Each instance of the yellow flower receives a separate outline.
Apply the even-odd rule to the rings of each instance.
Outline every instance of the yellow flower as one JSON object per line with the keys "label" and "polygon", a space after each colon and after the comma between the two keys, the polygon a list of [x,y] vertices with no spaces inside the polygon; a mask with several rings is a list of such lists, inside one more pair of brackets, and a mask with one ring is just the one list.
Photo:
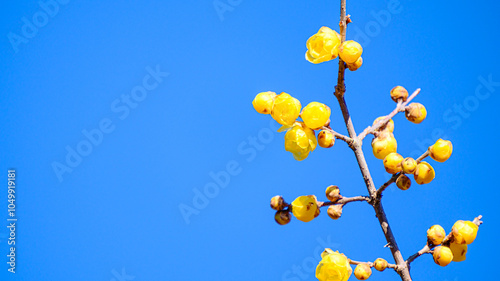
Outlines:
{"label": "yellow flower", "polygon": [[338,49],[341,41],[340,36],[337,32],[327,27],[324,26],[320,28],[318,32],[309,38],[306,43],[307,49],[305,56],[306,60],[312,63],[317,64],[334,59],[338,56]]}
{"label": "yellow flower", "polygon": [[404,159],[400,154],[393,152],[392,152],[385,157],[383,161],[384,166],[387,172],[391,174],[395,174],[401,172],[402,170],[402,163]]}
{"label": "yellow flower", "polygon": [[437,246],[433,251],[433,258],[436,264],[437,264],[444,267],[448,265],[453,259],[453,254],[450,248],[445,246]]}
{"label": "yellow flower", "polygon": [[310,195],[308,196],[301,196],[295,199],[291,204],[292,208],[292,212],[295,217],[299,220],[304,222],[308,222],[312,220],[319,215],[320,211],[317,205],[316,196]]}
{"label": "yellow flower", "polygon": [[255,109],[258,113],[265,114],[270,114],[273,106],[274,100],[276,97],[276,93],[269,91],[267,92],[262,92],[256,95],[256,96],[252,103]]}
{"label": "yellow flower", "polygon": [[414,173],[414,178],[417,183],[421,185],[430,183],[435,177],[435,172],[432,166],[426,162],[422,162],[418,164],[416,169]]}
{"label": "yellow flower", "polygon": [[335,138],[333,134],[329,131],[325,130],[321,130],[318,134],[317,139],[318,139],[318,143],[321,147],[325,148],[329,148],[333,146],[335,142]]}
{"label": "yellow flower", "polygon": [[427,231],[427,235],[428,241],[429,241],[434,245],[440,245],[443,241],[446,236],[445,230],[439,225],[432,225]]}
{"label": "yellow flower", "polygon": [[426,117],[427,113],[426,109],[422,104],[418,103],[411,103],[406,107],[405,112],[406,119],[414,123],[418,124],[422,122]]}
{"label": "yellow flower", "polygon": [[453,242],[459,244],[471,244],[475,239],[477,235],[478,227],[477,225],[470,221],[465,221],[459,220],[454,224],[452,228]]}
{"label": "yellow flower", "polygon": [[352,269],[349,263],[349,261],[346,256],[337,252],[339,251],[334,252],[329,249],[330,251],[323,252],[327,254],[322,254],[322,259],[318,265],[316,269],[316,277],[321,281],[347,281],[352,273]]}
{"label": "yellow flower", "polygon": [[388,267],[388,263],[385,259],[379,258],[377,258],[374,263],[374,265],[375,269],[379,271],[383,271]]}
{"label": "yellow flower", "polygon": [[389,154],[397,151],[397,142],[392,133],[386,131],[382,131],[384,132],[379,133],[378,137],[374,138],[372,142],[372,148],[374,156],[379,159],[383,159]]}
{"label": "yellow flower", "polygon": [[272,118],[282,125],[292,125],[299,116],[300,115],[301,105],[299,101],[288,94],[283,92],[275,98],[272,109],[271,114]]}
{"label": "yellow flower", "polygon": [[324,104],[317,102],[312,102],[302,109],[301,117],[305,124],[310,128],[314,130],[318,129],[325,125],[329,121],[331,112],[330,108]]}
{"label": "yellow flower", "polygon": [[339,51],[339,55],[342,60],[348,64],[353,64],[361,57],[363,50],[363,49],[360,44],[352,40],[348,40],[350,41],[346,41],[340,46]]}
{"label": "yellow flower", "polygon": [[313,130],[304,125],[302,122],[296,122],[291,129],[289,129],[285,135],[285,150],[291,152],[296,160],[300,161],[305,159],[311,151],[314,151],[317,145],[317,141]]}
{"label": "yellow flower", "polygon": [[465,260],[466,259],[466,255],[468,248],[467,244],[461,244],[451,243],[450,246],[450,248],[453,254],[453,261],[456,262],[460,262]]}
{"label": "yellow flower", "polygon": [[404,172],[406,174],[412,174],[415,172],[417,165],[417,164],[416,160],[410,157],[406,157],[402,162],[403,173]]}
{"label": "yellow flower", "polygon": [[444,162],[451,156],[453,149],[452,142],[440,139],[435,143],[435,144],[430,147],[429,148],[429,154],[432,159],[439,162]]}

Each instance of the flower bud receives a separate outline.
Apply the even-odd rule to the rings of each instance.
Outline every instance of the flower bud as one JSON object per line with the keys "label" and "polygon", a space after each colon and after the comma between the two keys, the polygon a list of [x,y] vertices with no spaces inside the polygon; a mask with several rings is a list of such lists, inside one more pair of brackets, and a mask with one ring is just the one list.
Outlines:
{"label": "flower bud", "polygon": [[292,205],[292,212],[295,217],[300,220],[304,222],[308,222],[312,220],[319,215],[320,211],[318,207],[316,197],[312,195],[307,196],[300,196],[293,201],[291,205]]}
{"label": "flower bud", "polygon": [[342,211],[343,205],[331,205],[330,207],[329,205],[327,212],[330,218],[336,220],[340,218],[342,214]]}
{"label": "flower bud", "polygon": [[429,156],[434,160],[440,162],[444,162],[451,156],[453,149],[452,142],[440,139],[435,143],[435,144],[430,147],[429,148]]}
{"label": "flower bud", "polygon": [[412,103],[406,107],[405,111],[405,115],[408,120],[414,123],[418,124],[420,123],[426,118],[427,112],[425,108],[422,104],[418,103]]}
{"label": "flower bud", "polygon": [[435,172],[432,166],[426,162],[420,162],[417,166],[416,171],[415,169],[414,177],[416,182],[421,185],[430,183],[435,177]]}
{"label": "flower bud", "polygon": [[439,225],[432,225],[427,231],[427,238],[429,242],[433,245],[440,245],[443,241],[446,236],[445,230]]}
{"label": "flower bud", "polygon": [[348,64],[353,64],[361,57],[363,50],[363,49],[360,44],[352,40],[350,40],[343,43],[342,43],[339,49],[339,55],[342,60]]}
{"label": "flower bud", "polygon": [[265,114],[270,114],[273,106],[274,101],[277,95],[273,92],[269,91],[267,92],[262,92],[256,95],[256,96],[252,103],[255,109],[258,113]]}
{"label": "flower bud", "polygon": [[465,221],[459,220],[454,224],[452,228],[453,242],[457,244],[471,244],[475,239],[477,235],[478,227],[476,224],[470,221]]}
{"label": "flower bud", "polygon": [[328,186],[325,192],[326,194],[327,199],[332,202],[336,202],[343,197],[340,195],[340,191],[338,187],[339,186],[331,185],[329,186]]}
{"label": "flower bud", "polygon": [[371,276],[372,272],[372,271],[369,265],[365,263],[361,263],[357,265],[354,271],[354,273],[355,277],[359,280],[365,280],[369,278]]}
{"label": "flower bud", "polygon": [[330,116],[331,112],[330,108],[324,104],[317,102],[311,102],[305,107],[303,109],[301,113],[301,117],[307,127],[315,130],[320,128],[326,124],[330,120]]}
{"label": "flower bud", "polygon": [[393,88],[390,93],[392,100],[396,102],[401,99],[404,103],[407,100],[408,96],[408,92],[404,87],[400,86],[397,86]]}
{"label": "flower bud", "polygon": [[[381,127],[380,128],[378,131],[387,131],[392,133],[394,130],[394,123],[392,119],[390,119],[388,123]],[[372,126],[374,126],[380,121],[381,121],[386,118],[386,116],[383,116],[376,118]]]}
{"label": "flower bud", "polygon": [[388,263],[385,259],[379,258],[377,258],[374,263],[374,265],[375,269],[379,271],[383,271],[388,267]]}
{"label": "flower bud", "polygon": [[412,174],[415,172],[417,165],[417,164],[416,160],[410,157],[408,157],[403,160],[402,165],[403,172],[406,174]]}
{"label": "flower bud", "polygon": [[275,220],[278,224],[283,225],[284,225],[288,224],[291,220],[291,215],[289,211],[281,210],[279,211],[277,211],[275,215]]}
{"label": "flower bud", "polygon": [[292,125],[300,115],[301,105],[299,101],[288,94],[283,92],[275,98],[271,112],[271,117],[275,120],[280,124],[285,125]]}
{"label": "flower bud", "polygon": [[448,265],[453,259],[453,254],[450,248],[445,246],[439,246],[434,249],[433,254],[433,258],[435,263],[443,267]]}
{"label": "flower bud", "polygon": [[282,196],[273,196],[270,203],[271,208],[278,211],[282,210],[286,205],[286,204]]}
{"label": "flower bud", "polygon": [[391,174],[395,174],[401,172],[402,170],[402,164],[403,158],[400,154],[393,152],[392,152],[385,157],[383,161],[384,166],[387,172]]}
{"label": "flower bud", "polygon": [[362,57],[360,57],[352,64],[347,64],[347,68],[351,71],[355,71],[361,67],[363,63],[363,61]]}
{"label": "flower bud", "polygon": [[466,259],[466,255],[468,248],[467,244],[462,244],[450,243],[450,248],[453,254],[453,261],[456,262],[460,262],[465,260]]}
{"label": "flower bud", "polygon": [[333,134],[329,131],[327,130],[323,130],[319,132],[317,137],[318,139],[318,143],[321,147],[325,148],[329,148],[333,146],[335,142],[335,138]]}
{"label": "flower bud", "polygon": [[397,151],[397,142],[392,133],[388,132],[381,132],[377,137],[372,140],[372,148],[374,156],[379,159],[383,159],[389,154]]}
{"label": "flower bud", "polygon": [[403,174],[402,174],[397,178],[396,183],[397,187],[402,190],[408,190],[411,186],[411,179],[407,176]]}

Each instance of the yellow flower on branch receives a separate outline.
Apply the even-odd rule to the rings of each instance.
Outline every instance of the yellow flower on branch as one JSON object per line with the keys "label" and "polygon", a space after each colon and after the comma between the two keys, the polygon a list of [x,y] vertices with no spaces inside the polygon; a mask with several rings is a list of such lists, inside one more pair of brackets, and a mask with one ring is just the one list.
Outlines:
{"label": "yellow flower on branch", "polygon": [[317,145],[317,140],[314,131],[306,126],[303,122],[296,122],[291,129],[289,129],[285,135],[285,150],[291,152],[296,160],[300,161],[305,159],[311,151],[314,151]]}
{"label": "yellow flower on branch", "polygon": [[325,26],[324,26],[319,29],[319,31],[308,39],[306,43],[307,49],[308,49],[305,55],[306,60],[312,63],[317,64],[337,58],[338,54],[338,49],[340,45],[341,41],[340,36],[337,32]]}
{"label": "yellow flower on branch", "polygon": [[322,255],[322,259],[318,265],[316,269],[316,277],[321,281],[347,281],[352,273],[352,269],[347,258],[344,254],[339,253],[338,251],[334,252],[330,249],[326,249]]}
{"label": "yellow flower on branch", "polygon": [[299,116],[301,109],[301,105],[299,101],[288,94],[283,92],[275,98],[272,108],[271,114],[272,118],[282,125],[287,125],[291,126]]}

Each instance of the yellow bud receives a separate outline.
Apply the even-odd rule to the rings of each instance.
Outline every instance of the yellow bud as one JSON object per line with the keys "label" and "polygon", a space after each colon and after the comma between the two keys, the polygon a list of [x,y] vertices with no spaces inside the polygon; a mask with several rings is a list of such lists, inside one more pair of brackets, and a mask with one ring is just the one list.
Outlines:
{"label": "yellow bud", "polygon": [[340,195],[340,191],[338,187],[339,186],[331,185],[329,186],[328,186],[325,192],[326,194],[327,199],[332,202],[336,202],[343,197]]}
{"label": "yellow bud", "polygon": [[271,112],[272,118],[282,125],[292,125],[299,116],[300,115],[301,105],[299,101],[288,94],[283,92],[275,98]]}
{"label": "yellow bud", "polygon": [[450,141],[439,139],[435,144],[430,147],[429,148],[429,154],[432,159],[439,162],[444,162],[451,156],[453,149],[452,143]]}
{"label": "yellow bud", "polygon": [[317,145],[317,141],[313,130],[304,125],[302,122],[296,122],[291,129],[289,129],[285,135],[285,150],[291,152],[294,156],[295,159],[300,161],[305,159],[311,151],[314,151]]}
{"label": "yellow bud", "polygon": [[453,254],[453,261],[456,262],[460,262],[465,260],[466,259],[466,255],[468,248],[467,244],[462,244],[450,243],[450,248]]}
{"label": "yellow bud", "polygon": [[362,57],[359,57],[355,62],[351,64],[347,64],[347,68],[351,71],[355,71],[361,67],[363,63],[363,61]]}
{"label": "yellow bud", "polygon": [[327,212],[330,218],[336,220],[340,218],[342,214],[342,211],[343,205],[332,205],[328,207]]}
{"label": "yellow bud", "polygon": [[392,133],[388,132],[381,132],[377,137],[372,140],[372,148],[374,156],[379,159],[383,159],[389,154],[397,151],[397,142]]}
{"label": "yellow bud", "polygon": [[476,224],[470,221],[465,221],[459,220],[454,224],[452,228],[453,242],[459,244],[471,244],[475,239],[477,235],[478,227]]}
{"label": "yellow bud", "polygon": [[416,182],[421,185],[430,183],[435,177],[435,172],[433,168],[429,163],[425,162],[420,162],[417,166],[416,171],[415,169],[414,177]]}
{"label": "yellow bud", "polygon": [[[392,119],[390,119],[388,123],[381,127],[380,128],[378,131],[383,131],[394,132],[394,123]],[[372,126],[375,126],[378,122],[383,120],[387,116],[382,116],[377,118],[376,118]]]}
{"label": "yellow bud", "polygon": [[308,39],[306,43],[307,49],[305,56],[306,60],[312,63],[316,64],[334,59],[338,56],[338,50],[341,41],[340,36],[337,32],[327,27],[324,26],[319,29],[319,31]]}
{"label": "yellow bud", "polygon": [[395,174],[401,172],[402,170],[402,164],[403,158],[400,154],[393,152],[392,152],[385,157],[383,161],[384,166],[387,172],[391,174]]}
{"label": "yellow bud", "polygon": [[427,237],[428,241],[434,245],[440,245],[443,241],[446,236],[445,230],[439,225],[432,225],[427,231]]}
{"label": "yellow bud", "polygon": [[408,96],[408,92],[404,87],[400,86],[397,86],[393,88],[390,93],[392,100],[396,102],[401,99],[404,103],[407,100]]}
{"label": "yellow bud", "polygon": [[406,107],[405,111],[405,115],[408,120],[414,123],[418,124],[422,122],[426,117],[427,113],[426,109],[422,104],[418,103],[412,103]]}
{"label": "yellow bud", "polygon": [[354,273],[355,277],[359,280],[365,280],[369,278],[371,276],[372,272],[372,271],[369,265],[365,263],[361,263],[357,265],[354,271]]}
{"label": "yellow bud", "polygon": [[304,222],[308,222],[312,220],[319,215],[320,211],[318,207],[316,199],[312,194],[308,196],[301,196],[295,199],[291,204],[292,208],[292,212],[295,217],[300,220]]}
{"label": "yellow bud", "polygon": [[403,174],[402,174],[397,178],[396,183],[397,187],[402,190],[408,190],[411,186],[411,181],[409,177]]}
{"label": "yellow bud", "polygon": [[335,138],[333,134],[329,131],[327,130],[323,130],[321,131],[320,131],[317,137],[319,146],[323,147],[324,148],[329,148],[333,146],[335,142]]}
{"label": "yellow bud", "polygon": [[417,167],[417,163],[416,160],[410,157],[408,157],[403,160],[402,165],[403,172],[406,174],[413,174],[415,171]]}
{"label": "yellow bud", "polygon": [[385,259],[379,258],[377,258],[374,263],[374,265],[375,269],[379,271],[383,271],[388,267],[388,263]]}
{"label": "yellow bud", "polygon": [[347,281],[352,273],[352,269],[347,258],[342,254],[338,253],[338,251],[334,252],[330,250],[322,255],[322,259],[318,265],[316,269],[316,278],[321,281]]}
{"label": "yellow bud", "polygon": [[434,249],[433,254],[433,258],[435,263],[443,267],[448,265],[453,259],[453,254],[450,248],[445,246],[439,246]]}
{"label": "yellow bud", "polygon": [[350,40],[343,43],[342,43],[339,49],[339,55],[342,60],[348,64],[353,64],[361,57],[363,50],[363,49],[360,44],[352,40]]}
{"label": "yellow bud", "polygon": [[288,224],[291,220],[291,214],[288,212],[290,211],[279,210],[281,211],[277,211],[275,215],[275,220],[278,224],[283,225],[284,225]]}
{"label": "yellow bud", "polygon": [[270,203],[271,208],[278,211],[282,210],[285,206],[286,205],[282,196],[273,196]]}
{"label": "yellow bud", "polygon": [[324,126],[329,121],[331,112],[330,108],[324,104],[317,102],[312,102],[302,109],[301,117],[307,127],[315,130],[320,128]]}
{"label": "yellow bud", "polygon": [[274,101],[277,95],[273,92],[269,91],[267,92],[262,92],[258,94],[257,94],[252,103],[255,109],[258,113],[265,114],[269,114],[271,113]]}

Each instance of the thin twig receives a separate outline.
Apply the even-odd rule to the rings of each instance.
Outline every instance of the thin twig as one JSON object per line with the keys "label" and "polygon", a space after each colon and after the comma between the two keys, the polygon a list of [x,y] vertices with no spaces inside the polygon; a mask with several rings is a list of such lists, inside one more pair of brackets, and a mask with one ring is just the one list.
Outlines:
{"label": "thin twig", "polygon": [[[349,259],[349,263],[353,265],[364,264],[362,263],[366,264],[371,267],[374,267],[374,263],[372,262],[362,262],[356,261]],[[388,263],[388,268],[395,269],[395,271],[398,267],[397,265]]]}
{"label": "thin twig", "polygon": [[321,207],[333,205],[344,205],[351,202],[362,201],[370,202],[370,197],[368,196],[356,196],[354,197],[343,197],[340,199],[336,201],[318,202],[318,206]]}
{"label": "thin twig", "polygon": [[419,94],[421,89],[420,88],[413,92],[408,99],[404,102],[398,102],[398,103],[395,109],[388,115],[383,119],[379,121],[373,126],[369,126],[361,133],[360,133],[358,137],[361,142],[368,134],[372,134],[388,123],[390,119],[392,119],[397,113],[405,111],[406,106],[407,107],[408,103],[412,100]]}
{"label": "thin twig", "polygon": [[326,130],[330,132],[334,135],[336,139],[339,139],[345,141],[349,146],[353,146],[352,145],[354,141],[353,139],[349,137],[339,133],[335,131],[329,127],[324,126],[320,129],[322,130]]}

